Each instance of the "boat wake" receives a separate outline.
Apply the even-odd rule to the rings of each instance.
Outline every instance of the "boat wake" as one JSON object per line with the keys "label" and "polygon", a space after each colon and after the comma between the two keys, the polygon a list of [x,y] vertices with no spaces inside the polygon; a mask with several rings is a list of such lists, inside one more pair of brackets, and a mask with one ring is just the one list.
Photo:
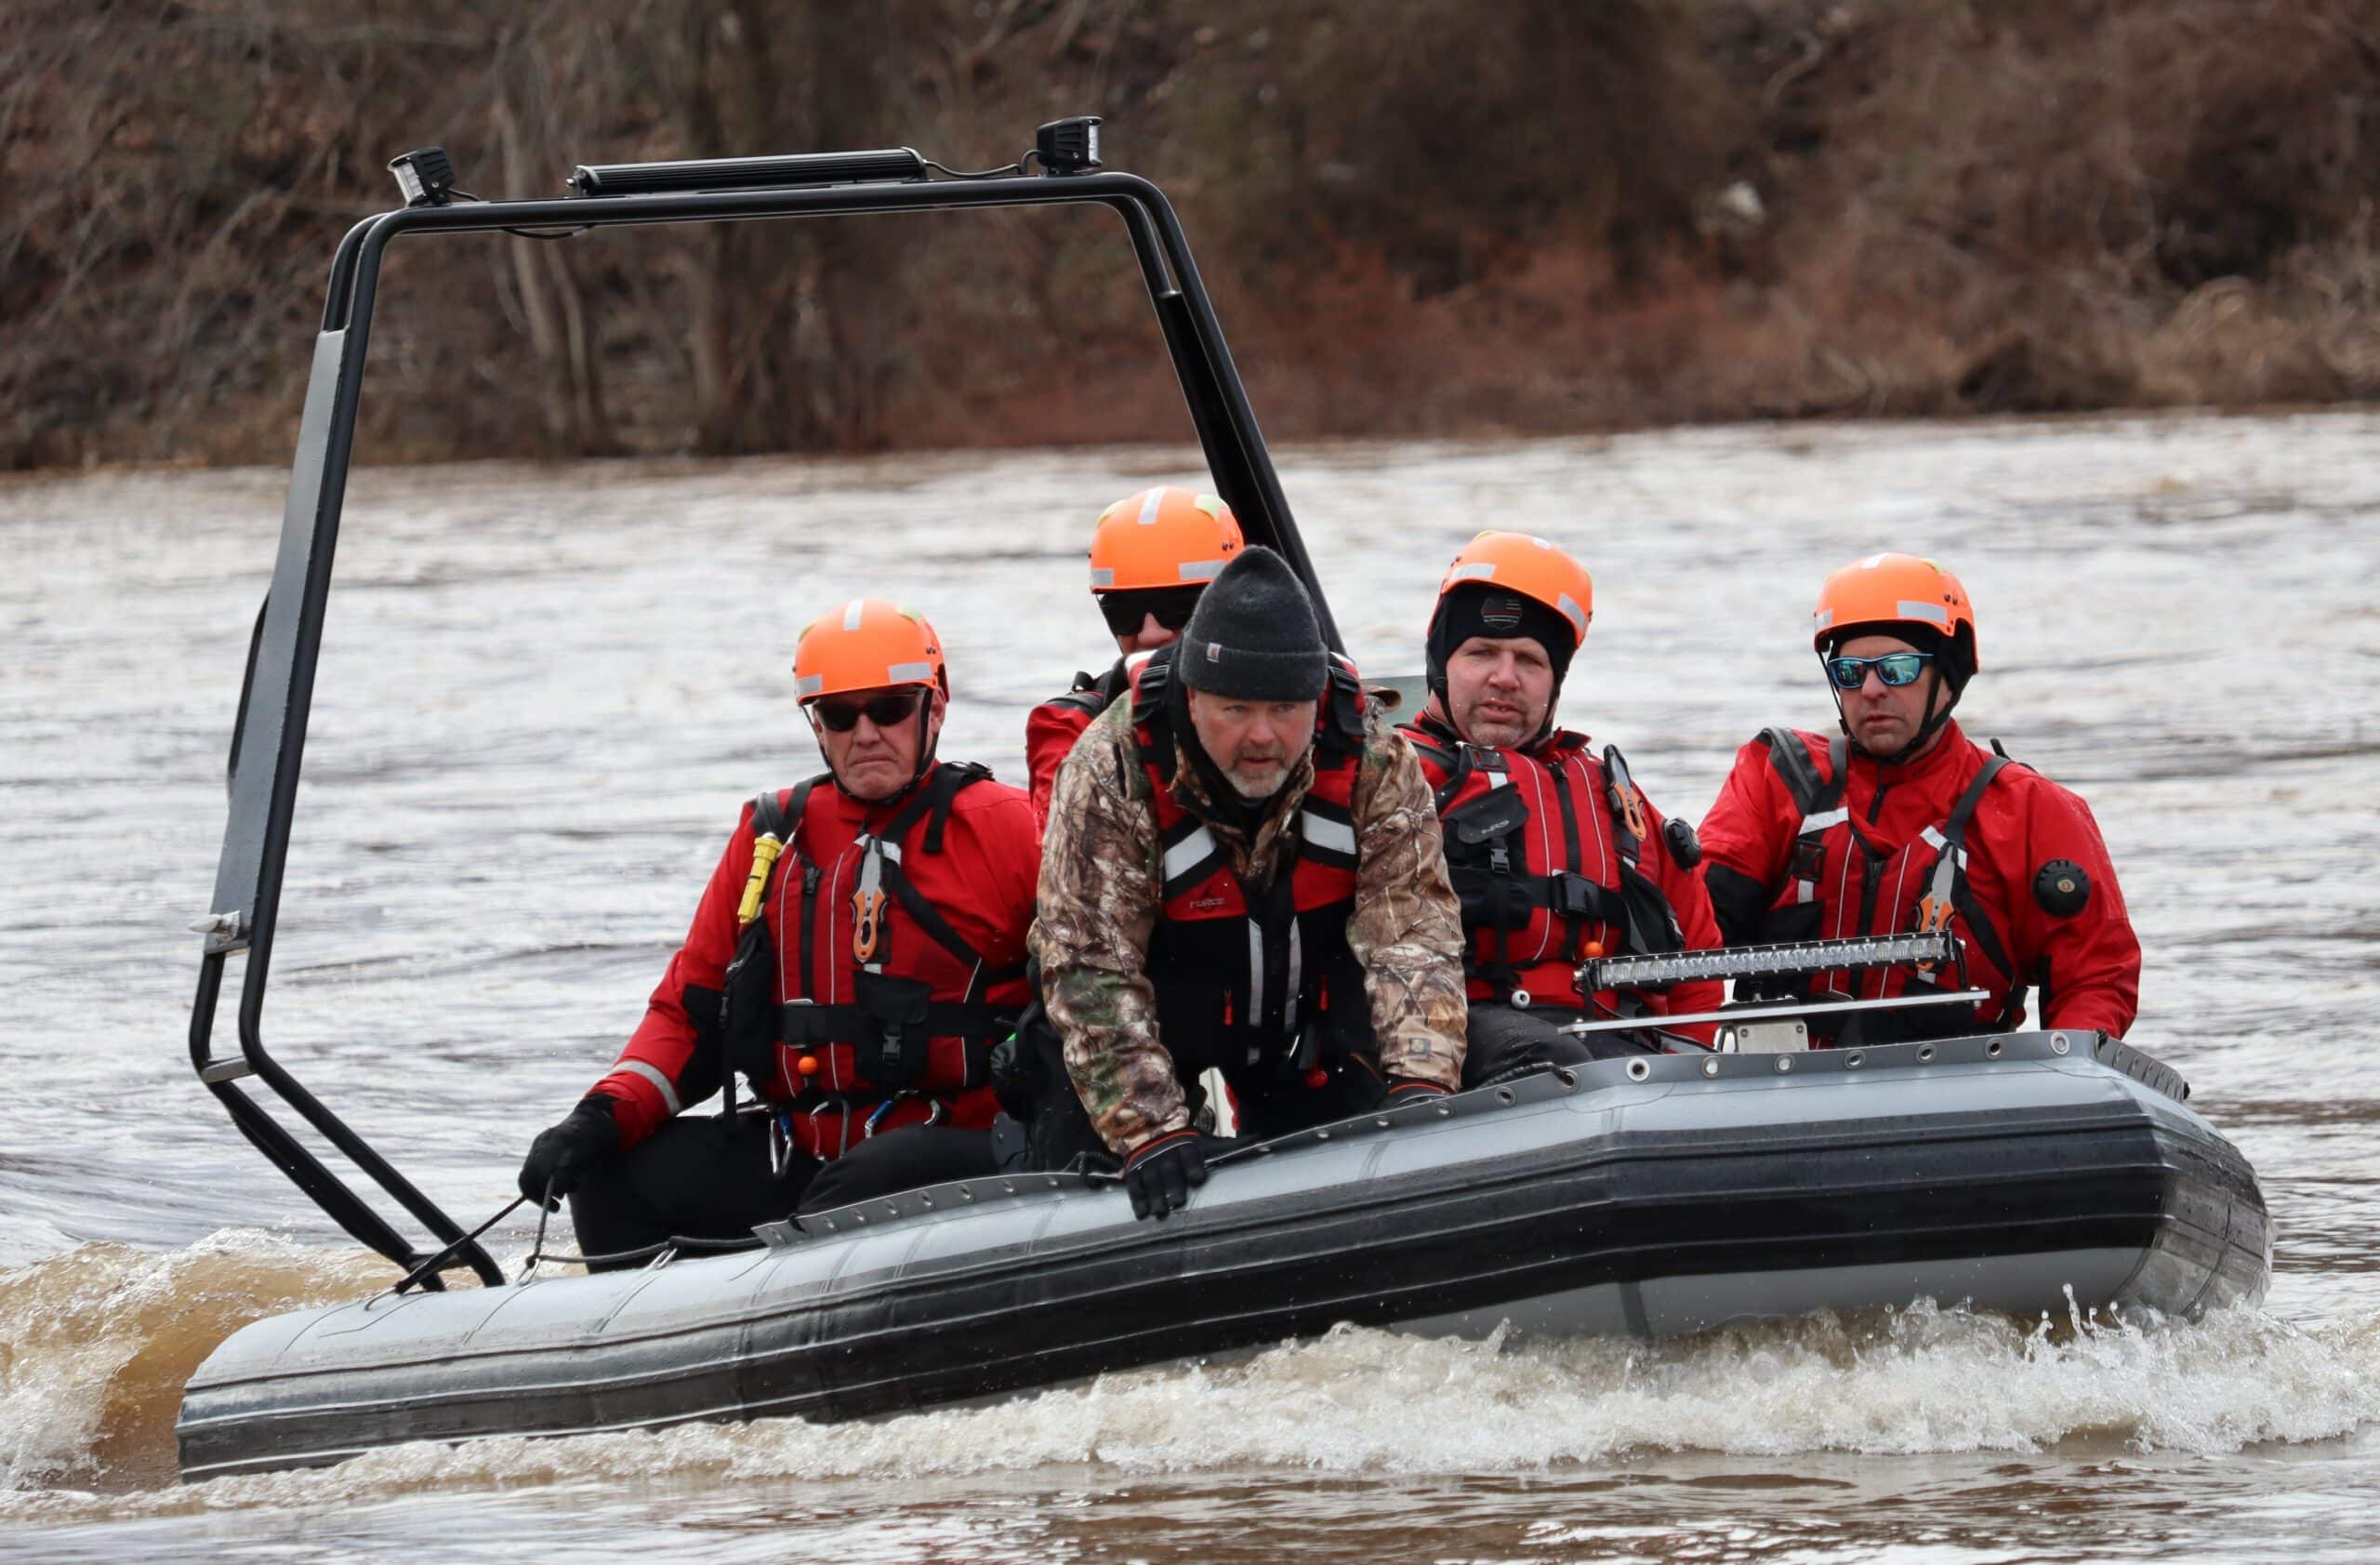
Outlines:
{"label": "boat wake", "polygon": [[1133,1475],[1255,1470],[1384,1475],[1546,1471],[1675,1451],[1770,1456],[1799,1452],[2177,1452],[2210,1456],[2258,1443],[2323,1441],[2380,1421],[2380,1314],[2307,1330],[2259,1310],[2227,1310],[2197,1321],[2066,1318],[2028,1323],[1922,1301],[1904,1308],[1738,1327],[1670,1341],[1420,1340],[1352,1326],[1235,1361],[1123,1373],[1003,1405],[945,1410],[826,1429],[791,1420],[584,1437],[391,1447],[331,1468],[178,1484],[172,1427],[183,1379],[217,1343],[247,1320],[287,1308],[360,1296],[388,1281],[385,1262],[230,1231],[172,1254],[91,1244],[0,1276],[0,1520],[383,1501],[395,1493],[561,1484],[851,1479],[1097,1469]]}

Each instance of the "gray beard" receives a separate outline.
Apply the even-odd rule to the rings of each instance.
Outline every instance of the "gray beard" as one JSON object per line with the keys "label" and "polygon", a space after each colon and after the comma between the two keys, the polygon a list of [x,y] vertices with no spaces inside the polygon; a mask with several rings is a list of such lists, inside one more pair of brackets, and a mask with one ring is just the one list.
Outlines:
{"label": "gray beard", "polygon": [[1254,783],[1236,770],[1219,768],[1225,779],[1243,801],[1252,803],[1261,803],[1276,795],[1288,778],[1288,768],[1284,766],[1274,774],[1270,781],[1260,784]]}

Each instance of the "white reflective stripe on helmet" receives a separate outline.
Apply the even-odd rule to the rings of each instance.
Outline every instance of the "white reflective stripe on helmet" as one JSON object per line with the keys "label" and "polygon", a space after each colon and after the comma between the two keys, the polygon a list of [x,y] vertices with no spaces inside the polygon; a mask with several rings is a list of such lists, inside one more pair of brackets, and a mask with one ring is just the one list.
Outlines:
{"label": "white reflective stripe on helmet", "polygon": [[1113,567],[1092,566],[1091,570],[1091,586],[1093,590],[1113,588],[1115,574]]}
{"label": "white reflective stripe on helmet", "polygon": [[845,605],[842,627],[845,631],[857,631],[861,627],[861,621],[866,600],[854,599]]}
{"label": "white reflective stripe on helmet", "polygon": [[673,1116],[681,1112],[681,1104],[675,1086],[665,1073],[652,1064],[638,1060],[625,1060],[620,1062],[616,1068],[640,1077],[651,1082],[661,1094],[668,1113]]}
{"label": "white reflective stripe on helmet", "polygon": [[1454,581],[1492,579],[1495,576],[1497,567],[1492,562],[1474,562],[1453,568],[1449,573],[1449,580]]}
{"label": "white reflective stripe on helmet", "polygon": [[886,671],[887,683],[930,683],[932,677],[932,666],[928,662],[913,661],[889,665]]}
{"label": "white reflective stripe on helmet", "polygon": [[1162,503],[1169,491],[1166,487],[1157,486],[1149,489],[1145,494],[1137,521],[1140,526],[1153,526],[1157,523]]}
{"label": "white reflective stripe on helmet", "polygon": [[823,675],[797,676],[797,697],[806,697],[816,695],[823,689]]}
{"label": "white reflective stripe on helmet", "polygon": [[1311,811],[1301,810],[1300,815],[1301,836],[1316,847],[1351,855],[1356,854],[1357,839],[1352,824],[1324,817]]}
{"label": "white reflective stripe on helmet", "polygon": [[1162,866],[1164,880],[1170,882],[1216,852],[1216,842],[1209,829],[1203,826],[1165,852]]}
{"label": "white reflective stripe on helmet", "polygon": [[1945,606],[1925,601],[1899,600],[1896,603],[1897,615],[1902,618],[1923,620],[1947,630],[1950,620],[1950,611]]}
{"label": "white reflective stripe on helmet", "polygon": [[1585,610],[1567,593],[1559,593],[1556,607],[1573,625],[1582,637],[1588,627],[1588,617]]}
{"label": "white reflective stripe on helmet", "polygon": [[1218,575],[1226,562],[1221,559],[1182,563],[1178,567],[1178,577],[1184,582],[1211,580]]}

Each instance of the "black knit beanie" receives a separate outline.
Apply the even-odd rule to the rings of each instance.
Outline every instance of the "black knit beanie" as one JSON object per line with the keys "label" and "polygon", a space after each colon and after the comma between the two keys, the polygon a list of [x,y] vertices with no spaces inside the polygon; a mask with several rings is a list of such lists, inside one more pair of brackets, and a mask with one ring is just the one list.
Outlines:
{"label": "black knit beanie", "polygon": [[1258,701],[1297,702],[1318,699],[1328,683],[1328,651],[1307,590],[1281,555],[1256,545],[1236,554],[1207,587],[1183,632],[1175,667],[1185,686],[1218,697]]}
{"label": "black knit beanie", "polygon": [[1488,583],[1460,585],[1441,599],[1432,621],[1424,654],[1431,689],[1442,693],[1447,661],[1464,643],[1475,637],[1497,639],[1523,637],[1536,640],[1544,650],[1554,674],[1554,688],[1558,694],[1578,647],[1577,627],[1565,615],[1537,600]]}

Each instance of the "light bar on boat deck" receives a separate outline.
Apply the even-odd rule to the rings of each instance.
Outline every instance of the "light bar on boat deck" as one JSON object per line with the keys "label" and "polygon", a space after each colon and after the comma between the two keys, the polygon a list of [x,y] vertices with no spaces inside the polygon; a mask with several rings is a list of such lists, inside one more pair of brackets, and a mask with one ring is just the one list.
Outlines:
{"label": "light bar on boat deck", "polygon": [[1602,989],[1654,988],[1681,982],[1814,974],[1841,969],[1897,964],[1950,965],[1959,957],[1954,935],[1946,929],[1930,932],[1697,950],[1666,955],[1628,955],[1593,959],[1580,964],[1576,975],[1580,993],[1591,994]]}

